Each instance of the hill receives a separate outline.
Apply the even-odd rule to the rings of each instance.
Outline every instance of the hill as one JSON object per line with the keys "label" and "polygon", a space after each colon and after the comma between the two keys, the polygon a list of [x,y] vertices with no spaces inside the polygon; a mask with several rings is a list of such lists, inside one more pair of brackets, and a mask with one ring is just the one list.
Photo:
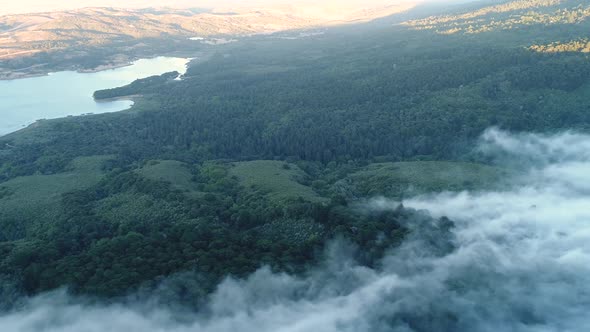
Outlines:
{"label": "hill", "polygon": [[260,34],[268,34],[290,30],[307,30],[356,22],[362,22],[404,11],[414,6],[411,2],[393,3],[387,2],[369,6],[332,7],[319,4],[268,5],[263,7],[239,7],[226,12],[189,9],[155,8],[141,9],[107,8],[86,8],[66,11],[0,16],[0,80],[43,74],[51,71],[66,70],[88,70],[120,66],[138,57],[145,57],[182,52],[194,53],[201,49],[233,41],[237,38]]}
{"label": "hill", "polygon": [[[468,11],[460,11],[451,14],[430,16],[426,18],[406,21],[403,25],[416,30],[426,30],[433,31],[438,34],[447,34],[477,35],[483,33],[508,32],[502,35],[508,39],[503,42],[515,42],[518,37],[522,38],[532,31],[536,32],[529,42],[532,44],[539,43],[555,42],[555,37],[563,42],[570,42],[578,36],[585,36],[589,26],[590,10],[590,3],[585,0],[581,1],[573,0],[517,0],[488,6]],[[501,39],[494,39],[498,43],[502,43]]]}
{"label": "hill", "polygon": [[243,162],[235,163],[229,172],[236,176],[244,187],[260,190],[270,196],[270,200],[276,200],[281,201],[296,198],[301,198],[305,200],[317,202],[328,201],[320,197],[308,186],[303,185],[302,182],[307,180],[308,175],[295,165],[278,161],[249,161]]}
{"label": "hill", "polygon": [[508,171],[491,166],[473,163],[440,161],[413,161],[409,162],[376,163],[362,168],[336,183],[334,187],[350,198],[359,197],[371,197],[382,196],[399,199],[410,197],[417,195],[446,191],[460,191],[467,190],[474,191],[502,187],[511,176]]}

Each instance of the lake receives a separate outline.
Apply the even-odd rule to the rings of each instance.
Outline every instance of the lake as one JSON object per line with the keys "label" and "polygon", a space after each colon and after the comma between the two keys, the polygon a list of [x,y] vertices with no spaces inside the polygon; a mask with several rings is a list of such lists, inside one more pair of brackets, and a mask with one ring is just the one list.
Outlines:
{"label": "lake", "polygon": [[0,136],[20,129],[40,119],[49,119],[91,113],[95,114],[119,111],[127,109],[132,105],[133,101],[120,100],[105,102],[95,102],[92,96],[95,91],[129,84],[136,79],[157,75],[172,71],[177,71],[183,74],[190,59],[165,57],[158,57],[150,59],[142,59],[134,62],[129,66],[93,73],[81,73],[70,71],[53,73],[47,76],[29,78],[6,81],[0,81]]}

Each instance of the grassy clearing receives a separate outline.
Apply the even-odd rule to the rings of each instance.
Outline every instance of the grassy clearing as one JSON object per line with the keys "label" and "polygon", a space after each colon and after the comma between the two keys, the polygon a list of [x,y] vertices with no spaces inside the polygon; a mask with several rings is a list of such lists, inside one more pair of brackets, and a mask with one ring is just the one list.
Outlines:
{"label": "grassy clearing", "polygon": [[313,189],[300,183],[306,176],[305,172],[295,165],[286,163],[281,161],[258,160],[256,161],[240,162],[234,163],[230,171],[232,175],[236,176],[244,187],[249,188],[255,187],[267,193],[268,197],[273,200],[278,201],[300,197],[306,200],[315,202],[324,201]]}
{"label": "grassy clearing", "polygon": [[508,176],[508,171],[497,168],[480,164],[460,162],[434,161],[418,161],[414,162],[379,163],[372,164],[349,176],[349,180],[356,185],[359,192],[364,195],[385,195],[397,197],[433,192],[471,190],[475,190],[493,187]]}
{"label": "grassy clearing", "polygon": [[141,175],[152,180],[169,182],[173,188],[184,192],[189,195],[201,195],[202,193],[198,190],[197,185],[192,179],[193,177],[189,168],[186,164],[179,161],[171,160],[153,160],[155,161],[150,161],[143,167],[137,171]]}
{"label": "grassy clearing", "polygon": [[64,193],[87,188],[99,182],[103,175],[101,168],[104,161],[109,160],[109,156],[78,157],[71,164],[67,172],[50,175],[37,175],[18,177],[0,184],[0,227],[0,238],[12,238],[14,234],[21,234],[33,232],[35,227],[56,219],[62,209],[61,198]]}

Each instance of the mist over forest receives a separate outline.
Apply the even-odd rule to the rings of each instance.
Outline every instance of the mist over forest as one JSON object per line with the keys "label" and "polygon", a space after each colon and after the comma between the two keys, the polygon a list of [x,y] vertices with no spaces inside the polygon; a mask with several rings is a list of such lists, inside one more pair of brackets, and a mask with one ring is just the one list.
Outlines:
{"label": "mist over forest", "polygon": [[[262,4],[230,12],[175,8],[93,8],[0,16],[0,105],[8,116],[26,101],[10,87],[13,82],[29,82],[31,103],[39,101],[44,82],[57,82],[63,76],[47,73],[67,71],[80,82],[99,73],[118,74],[127,67],[128,84],[96,90],[86,97],[101,106],[124,101],[130,109],[38,120],[0,137],[0,330],[13,332],[136,331],[277,331],[390,332],[586,331],[590,329],[590,210],[590,61],[590,2],[567,0],[517,0],[449,5],[394,3],[364,4],[352,11],[329,3],[285,7]],[[134,72],[138,58],[174,62],[174,69],[151,76]],[[321,4],[339,12],[329,18]]]}
{"label": "mist over forest", "polygon": [[[512,180],[517,186],[500,191],[479,191],[419,196],[405,202],[406,206],[421,212],[404,222],[410,232],[401,246],[387,252],[373,268],[360,265],[353,256],[358,248],[343,240],[333,240],[328,246],[319,265],[302,275],[274,273],[267,267],[263,267],[245,278],[225,278],[207,298],[199,314],[179,313],[162,305],[157,297],[138,302],[136,296],[131,296],[121,304],[106,305],[70,296],[59,290],[27,300],[20,311],[0,317],[0,324],[9,330],[20,331],[164,331],[312,331],[430,331],[549,330],[585,331],[590,323],[585,316],[589,258],[586,252],[589,241],[587,206],[590,202],[588,187],[590,137],[584,134],[566,133],[547,136],[534,134],[518,135],[491,129],[484,134],[478,147],[493,158],[512,156],[529,159],[522,172]],[[365,202],[358,207],[366,212],[399,209],[399,202],[381,198]],[[167,282],[163,281],[159,292],[166,292]]]}

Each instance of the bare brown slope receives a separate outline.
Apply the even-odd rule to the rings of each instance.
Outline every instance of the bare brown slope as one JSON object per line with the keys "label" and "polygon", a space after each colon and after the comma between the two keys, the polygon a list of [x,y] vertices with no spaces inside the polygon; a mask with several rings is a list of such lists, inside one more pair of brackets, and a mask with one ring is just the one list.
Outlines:
{"label": "bare brown slope", "polygon": [[181,37],[233,35],[246,35],[277,32],[286,30],[312,28],[369,20],[402,11],[413,7],[410,3],[388,4],[371,7],[366,6],[337,8],[307,5],[303,6],[279,6],[243,9],[231,14],[218,12],[206,13],[194,13],[188,10],[169,9],[156,11],[129,9],[97,8],[87,8],[78,10],[47,13],[9,15],[0,17],[0,59],[11,59],[46,51],[64,50],[76,46],[91,46],[106,45],[113,42],[149,38],[161,38],[169,36]]}

